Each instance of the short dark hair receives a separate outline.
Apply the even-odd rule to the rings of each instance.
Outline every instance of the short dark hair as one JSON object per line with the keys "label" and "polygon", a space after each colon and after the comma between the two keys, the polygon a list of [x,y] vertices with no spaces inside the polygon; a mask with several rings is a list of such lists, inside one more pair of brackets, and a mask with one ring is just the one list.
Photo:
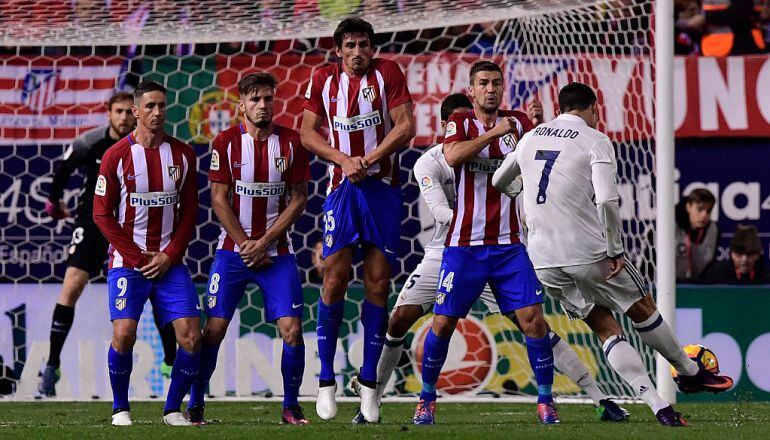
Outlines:
{"label": "short dark hair", "polygon": [[118,102],[129,101],[130,99],[133,103],[134,97],[131,93],[127,92],[118,92],[113,94],[108,101],[108,111],[111,111],[113,105]]}
{"label": "short dark hair", "polygon": [[167,92],[165,87],[156,81],[150,80],[146,80],[139,83],[133,92],[134,100],[138,100],[143,94],[150,92],[157,91],[162,92],[165,96]]}
{"label": "short dark hair", "polygon": [[691,192],[687,195],[685,199],[686,203],[693,203],[702,204],[708,209],[712,209],[716,202],[716,197],[708,190],[704,188],[696,188]]}
{"label": "short dark hair", "polygon": [[465,94],[461,93],[457,93],[447,96],[442,102],[440,111],[441,121],[447,121],[451,115],[457,108],[464,107],[472,108],[473,106],[469,99]]}
{"label": "short dark hair", "polygon": [[348,33],[355,34],[359,33],[366,34],[369,39],[370,43],[374,43],[374,30],[372,25],[367,21],[357,17],[350,17],[352,18],[347,18],[341,21],[334,32],[333,36],[335,43],[339,49],[342,45],[342,41],[344,34]]}
{"label": "short dark hair", "polygon": [[597,97],[592,88],[585,84],[578,82],[573,82],[563,87],[559,93],[559,107],[561,113],[566,113],[575,110],[581,111],[587,109],[597,101]]}
{"label": "short dark hair", "polygon": [[469,76],[470,85],[474,84],[475,77],[477,73],[482,71],[499,72],[502,77],[503,72],[500,66],[490,61],[478,61],[472,65]]}
{"label": "short dark hair", "polygon": [[246,96],[254,92],[261,87],[270,87],[271,89],[275,89],[277,85],[277,80],[272,74],[265,72],[261,72],[257,73],[251,73],[242,78],[238,83],[238,91],[240,96]]}

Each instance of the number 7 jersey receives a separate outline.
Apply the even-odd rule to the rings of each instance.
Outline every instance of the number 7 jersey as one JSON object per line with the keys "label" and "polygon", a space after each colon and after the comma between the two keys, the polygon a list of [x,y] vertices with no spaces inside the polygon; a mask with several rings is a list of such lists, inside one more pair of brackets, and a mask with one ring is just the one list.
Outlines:
{"label": "number 7 jersey", "polygon": [[[570,266],[594,263],[607,257],[607,242],[595,203],[595,184],[599,183],[612,188],[603,188],[602,193],[611,194],[610,198],[617,198],[617,187],[616,182],[617,168],[614,148],[609,138],[601,132],[591,128],[579,117],[565,114],[548,123],[542,124],[523,137],[514,153],[523,178],[523,191],[519,196],[523,201],[524,216],[527,227],[527,247],[535,269]],[[610,173],[614,176],[597,179],[597,173]],[[613,182],[609,186],[600,182]]]}

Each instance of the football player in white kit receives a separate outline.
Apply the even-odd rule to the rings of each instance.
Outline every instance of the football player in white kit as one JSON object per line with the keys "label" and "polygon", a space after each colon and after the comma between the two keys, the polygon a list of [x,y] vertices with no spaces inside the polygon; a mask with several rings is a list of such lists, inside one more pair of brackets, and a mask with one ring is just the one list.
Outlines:
{"label": "football player in white kit", "polygon": [[[617,165],[613,144],[607,136],[595,129],[598,121],[597,98],[590,86],[575,82],[563,87],[559,95],[560,116],[548,123],[542,124],[524,136],[513,153],[508,155],[493,177],[493,186],[514,197],[519,190],[527,227],[527,248],[538,277],[549,295],[558,300],[572,318],[583,319],[601,340],[608,362],[650,407],[661,424],[668,426],[686,426],[686,421],[656,392],[639,355],[624,337],[622,328],[612,315],[612,311],[627,315],[644,342],[666,358],[676,368],[678,388],[685,393],[702,391],[719,392],[728,390],[734,382],[729,377],[713,374],[687,356],[670,328],[660,315],[652,298],[645,293],[640,276],[634,267],[625,263],[617,184]],[[523,176],[523,190],[514,183],[518,175]]]}
{"label": "football player in white kit", "polygon": [[[426,151],[416,162],[413,169],[422,196],[435,220],[433,239],[424,247],[425,253],[421,262],[410,275],[402,289],[389,319],[385,345],[378,366],[378,395],[380,399],[401,356],[407,332],[416,321],[430,311],[435,301],[439,274],[446,235],[452,218],[456,195],[453,171],[444,158],[442,145],[438,144]],[[628,418],[628,413],[608,398],[599,388],[588,370],[571,347],[554,332],[550,332],[556,367],[579,385],[593,400],[600,418],[604,420],[621,421]],[[441,120],[442,132],[452,112],[467,113],[473,108],[467,95],[456,93],[445,98],[441,107]],[[490,287],[486,286],[480,298],[492,314],[500,312]],[[537,103],[530,107],[530,119],[542,121],[542,107]],[[363,419],[359,412],[353,423],[362,423]],[[518,326],[515,316],[512,312],[508,317]]]}

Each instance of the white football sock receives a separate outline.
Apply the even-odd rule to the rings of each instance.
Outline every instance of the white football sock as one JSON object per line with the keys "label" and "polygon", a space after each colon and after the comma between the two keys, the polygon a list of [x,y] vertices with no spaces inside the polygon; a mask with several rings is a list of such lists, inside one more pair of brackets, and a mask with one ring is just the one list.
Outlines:
{"label": "white football sock", "polygon": [[616,335],[607,339],[603,345],[606,357],[612,367],[632,388],[637,395],[652,409],[653,413],[657,413],[661,409],[667,407],[669,403],[661,399],[649,377],[639,354],[627,341],[623,335]]}
{"label": "white football sock", "polygon": [[378,364],[377,371],[378,393],[378,397],[381,398],[390,379],[402,355],[404,337],[396,338],[386,333],[386,338]]}
{"label": "white football sock", "polygon": [[689,358],[682,348],[678,340],[669,326],[663,319],[657,309],[648,319],[642,322],[633,324],[643,342],[662,355],[676,369],[679,374],[686,376],[693,376],[698,373],[699,368],[696,362]]}
{"label": "white football sock", "polygon": [[596,406],[599,406],[599,401],[608,398],[599,388],[586,366],[581,362],[576,353],[570,345],[553,332],[548,335],[551,337],[554,359],[554,366],[561,372],[565,374],[585,391],[593,401]]}

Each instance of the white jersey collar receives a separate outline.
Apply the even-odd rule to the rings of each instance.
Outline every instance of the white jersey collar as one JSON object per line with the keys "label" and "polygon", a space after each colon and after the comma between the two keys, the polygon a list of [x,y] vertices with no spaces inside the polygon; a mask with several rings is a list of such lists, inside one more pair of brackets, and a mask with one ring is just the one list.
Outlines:
{"label": "white jersey collar", "polygon": [[578,116],[570,114],[561,114],[555,119],[558,120],[562,120],[581,124],[587,126],[587,124],[584,119]]}

